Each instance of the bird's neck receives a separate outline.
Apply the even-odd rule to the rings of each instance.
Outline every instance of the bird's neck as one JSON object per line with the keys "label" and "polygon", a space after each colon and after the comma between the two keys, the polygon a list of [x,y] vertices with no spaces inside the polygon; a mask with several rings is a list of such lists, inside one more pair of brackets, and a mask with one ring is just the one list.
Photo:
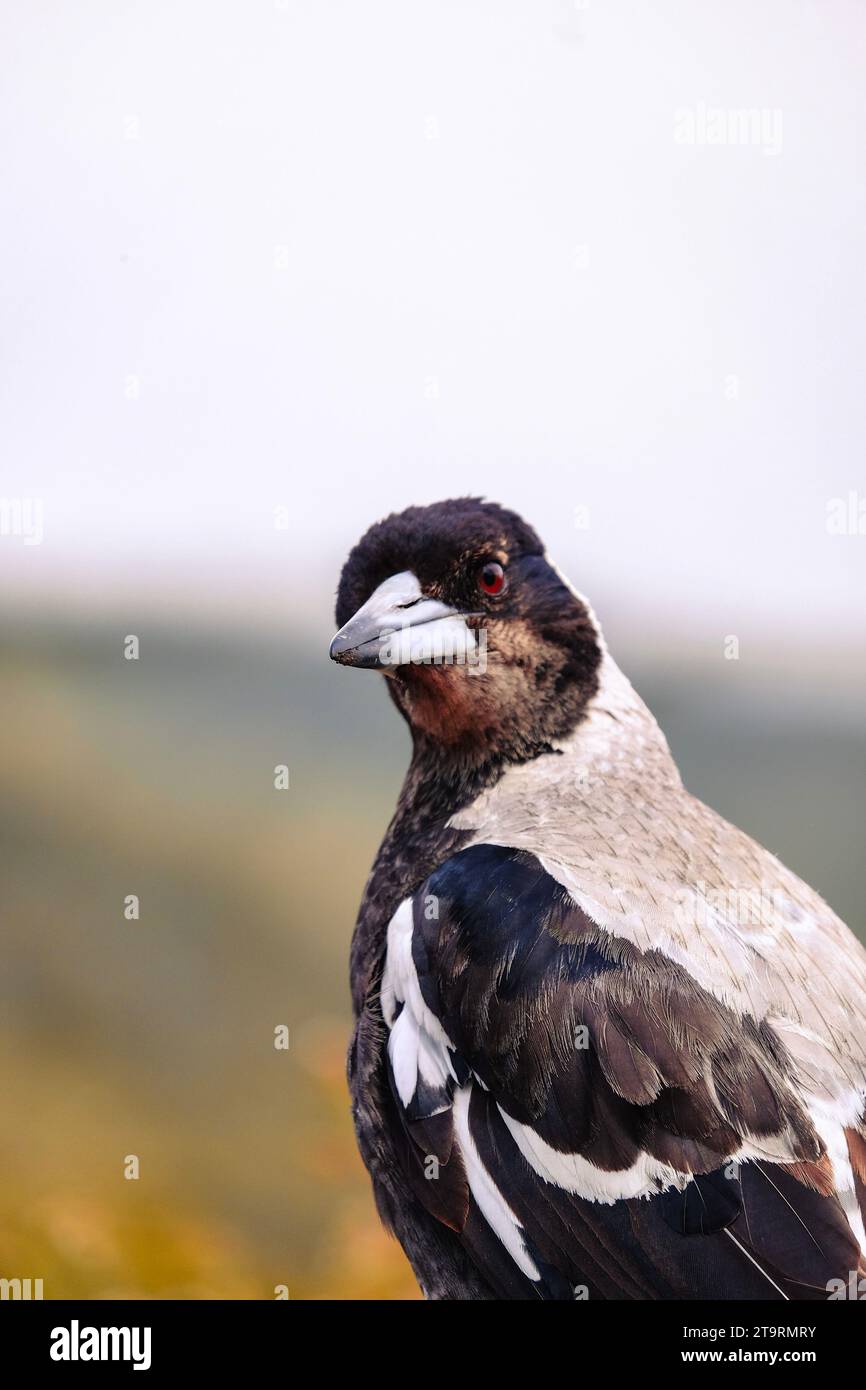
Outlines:
{"label": "bird's neck", "polygon": [[599,671],[598,691],[587,707],[586,716],[571,736],[560,745],[563,754],[591,771],[602,771],[608,776],[630,778],[639,773],[650,761],[674,782],[679,782],[679,775],[663,733],[651,712],[609,653],[605,649]]}
{"label": "bird's neck", "polygon": [[647,785],[674,797],[685,794],[679,773],[658,723],[630,683],[605,650],[599,672],[599,689],[587,706],[582,720],[567,737],[558,741],[551,753],[509,770],[450,819],[451,829],[470,832],[473,844],[485,839],[526,849],[531,842],[542,850],[549,838],[544,829],[549,825],[559,842],[580,843],[582,822],[601,817],[614,828],[620,815],[645,800]]}

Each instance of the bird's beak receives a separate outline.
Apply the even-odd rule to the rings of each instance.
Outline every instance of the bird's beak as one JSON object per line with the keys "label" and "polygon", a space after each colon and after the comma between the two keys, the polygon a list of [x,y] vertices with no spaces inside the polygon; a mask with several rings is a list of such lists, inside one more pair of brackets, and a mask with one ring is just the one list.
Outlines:
{"label": "bird's beak", "polygon": [[404,571],[385,580],[355,614],[337,633],[331,642],[329,656],[336,662],[363,668],[387,669],[409,664],[460,663],[472,660],[476,652],[476,634],[466,623],[464,614],[440,601],[423,596],[418,579],[411,571]]}

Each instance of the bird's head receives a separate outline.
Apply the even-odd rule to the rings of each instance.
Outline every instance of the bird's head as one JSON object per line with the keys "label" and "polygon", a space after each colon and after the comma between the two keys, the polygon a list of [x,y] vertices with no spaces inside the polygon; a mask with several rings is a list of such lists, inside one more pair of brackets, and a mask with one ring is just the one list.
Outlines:
{"label": "bird's head", "polygon": [[596,690],[603,645],[591,611],[547,559],[539,536],[516,514],[490,502],[467,498],[407,509],[373,525],[352,550],[341,574],[336,607],[337,633],[329,648],[332,659],[345,665],[377,670],[388,677],[392,696],[415,733],[466,758],[526,757],[569,734]]}

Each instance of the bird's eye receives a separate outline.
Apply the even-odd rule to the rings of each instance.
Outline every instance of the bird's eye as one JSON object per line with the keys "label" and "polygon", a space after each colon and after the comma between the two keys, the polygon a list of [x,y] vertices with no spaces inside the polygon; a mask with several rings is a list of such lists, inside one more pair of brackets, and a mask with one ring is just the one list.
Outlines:
{"label": "bird's eye", "polygon": [[505,573],[503,567],[496,562],[487,562],[480,569],[478,573],[478,586],[484,593],[494,596],[499,594],[503,591],[505,584]]}

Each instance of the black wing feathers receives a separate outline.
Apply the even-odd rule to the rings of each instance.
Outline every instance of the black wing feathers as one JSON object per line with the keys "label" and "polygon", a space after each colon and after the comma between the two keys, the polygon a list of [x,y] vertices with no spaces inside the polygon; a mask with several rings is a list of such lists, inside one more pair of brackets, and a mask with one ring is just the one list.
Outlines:
{"label": "black wing feathers", "polygon": [[[737,1015],[660,952],[645,952],[599,928],[529,854],[487,844],[461,851],[433,873],[415,897],[412,955],[423,999],[453,1045],[451,1060],[457,1079],[436,1096],[420,1092],[407,1109],[399,1103],[410,1183],[424,1207],[458,1233],[471,1258],[499,1298],[574,1297],[574,1288],[600,1298],[825,1298],[827,1281],[857,1267],[857,1247],[838,1202],[807,1175],[818,1172],[823,1146],[788,1080],[786,1050],[765,1022]],[[533,1130],[557,1154],[581,1156],[600,1176],[621,1174],[646,1155],[692,1178],[686,1187],[630,1200],[592,1201],[548,1180],[523,1156],[502,1114]],[[531,1281],[519,1269],[476,1205],[451,1124],[450,1096],[472,1075],[468,1128],[481,1162],[522,1228],[525,1247],[541,1277]],[[744,1141],[764,1138],[790,1147],[791,1167],[768,1163],[729,1164]],[[436,1182],[424,1173],[430,1154],[441,1164]]]}

